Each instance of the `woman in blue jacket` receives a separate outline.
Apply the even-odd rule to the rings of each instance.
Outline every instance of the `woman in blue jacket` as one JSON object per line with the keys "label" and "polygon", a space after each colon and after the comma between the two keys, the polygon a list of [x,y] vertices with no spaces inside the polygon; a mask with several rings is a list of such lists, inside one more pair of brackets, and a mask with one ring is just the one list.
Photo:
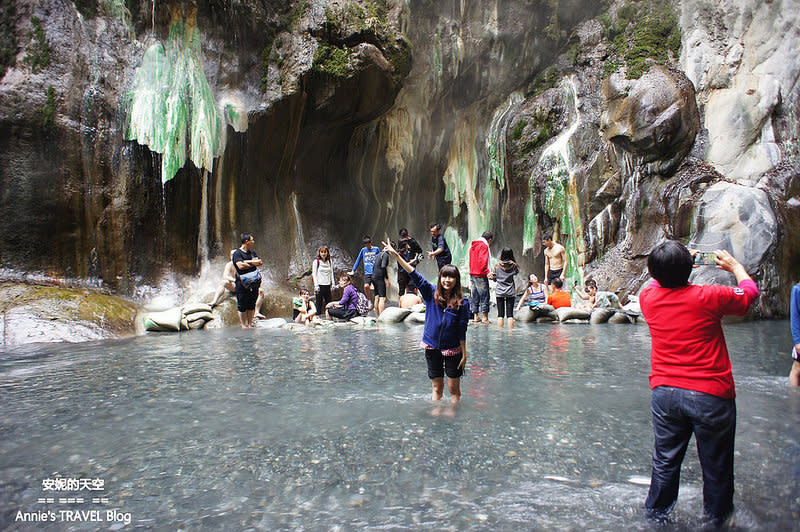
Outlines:
{"label": "woman in blue jacket", "polygon": [[467,360],[466,331],[471,316],[469,303],[462,293],[459,269],[452,265],[445,265],[440,269],[438,281],[436,286],[430,283],[407,262],[399,254],[389,243],[384,242],[384,250],[395,257],[399,265],[410,274],[411,279],[417,287],[426,306],[425,323],[421,346],[425,351],[429,377],[432,381],[432,399],[436,401],[442,399],[444,387],[444,376],[448,376],[448,388],[451,398],[451,404],[456,404],[461,398],[460,381]]}

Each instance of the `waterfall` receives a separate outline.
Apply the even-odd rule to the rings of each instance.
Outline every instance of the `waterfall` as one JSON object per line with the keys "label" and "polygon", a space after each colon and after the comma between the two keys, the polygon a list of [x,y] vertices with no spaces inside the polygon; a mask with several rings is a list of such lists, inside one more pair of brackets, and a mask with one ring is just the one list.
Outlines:
{"label": "waterfall", "polygon": [[537,225],[534,203],[534,186],[537,175],[543,170],[546,181],[542,206],[545,213],[556,221],[554,230],[556,239],[566,248],[569,259],[566,278],[573,281],[580,281],[582,276],[582,263],[585,253],[575,179],[575,163],[571,144],[572,138],[580,124],[579,102],[574,77],[568,77],[562,80],[561,86],[572,106],[573,114],[569,127],[552,141],[542,152],[535,170],[529,179],[531,194],[527,205],[524,232],[523,252],[534,248]]}
{"label": "waterfall", "polygon": [[201,193],[201,203],[198,235],[197,248],[197,258],[198,264],[202,269],[208,262],[209,249],[208,242],[208,220],[209,204],[208,199],[209,177],[210,172],[204,169],[202,172]]}
{"label": "waterfall", "polygon": [[293,269],[297,272],[301,273],[306,271],[310,267],[311,261],[307,248],[303,230],[301,217],[297,203],[297,194],[293,191],[290,195],[290,201],[295,222],[295,256],[293,260],[296,263]]}

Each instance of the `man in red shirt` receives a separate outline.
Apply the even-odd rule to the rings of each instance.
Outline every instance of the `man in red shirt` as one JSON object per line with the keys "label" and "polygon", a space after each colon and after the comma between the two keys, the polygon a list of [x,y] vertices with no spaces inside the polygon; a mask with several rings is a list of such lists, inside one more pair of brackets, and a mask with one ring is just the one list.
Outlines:
{"label": "man in red shirt", "polygon": [[730,360],[720,321],[724,315],[744,315],[758,296],[758,288],[740,263],[726,251],[716,250],[715,261],[719,268],[733,273],[738,283],[738,288],[713,285],[690,285],[688,279],[693,267],[693,253],[677,241],[666,241],[652,250],[648,259],[648,271],[655,280],[640,293],[640,304],[651,333],[651,410],[653,415],[654,443],[651,484],[645,507],[648,516],[658,519],[666,517],[677,500],[681,465],[691,436],[695,435],[699,459],[702,468],[704,512],[714,526],[720,526],[733,512],[733,460],[736,417],[735,391]]}
{"label": "man in red shirt", "polygon": [[563,284],[561,278],[554,278],[551,282],[553,290],[547,299],[547,304],[551,305],[555,308],[567,307],[571,306],[571,295],[563,290],[562,289]]}
{"label": "man in red shirt", "polygon": [[476,323],[481,321],[479,313],[483,315],[483,323],[489,323],[488,315],[490,306],[490,292],[488,278],[490,271],[489,265],[490,259],[490,244],[494,238],[491,232],[485,231],[480,238],[472,241],[469,252],[469,264],[471,287],[471,307],[474,313]]}

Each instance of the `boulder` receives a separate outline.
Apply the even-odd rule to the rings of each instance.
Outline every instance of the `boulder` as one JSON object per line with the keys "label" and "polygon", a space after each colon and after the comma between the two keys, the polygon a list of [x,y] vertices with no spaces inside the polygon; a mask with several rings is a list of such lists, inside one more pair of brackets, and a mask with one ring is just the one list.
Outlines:
{"label": "boulder", "polygon": [[605,110],[601,119],[601,132],[604,139],[631,155],[639,162],[648,164],[649,172],[664,175],[672,175],[693,146],[695,138],[700,128],[700,123],[693,85],[683,72],[654,64],[639,80],[628,80],[616,73],[603,81],[602,90]]}
{"label": "boulder", "polygon": [[424,313],[426,309],[425,304],[423,303],[420,303],[413,305],[410,309],[412,313]]}
{"label": "boulder", "polygon": [[[779,234],[778,222],[766,193],[759,188],[725,182],[717,182],[705,191],[696,210],[693,225],[696,231],[688,246],[702,251],[727,250],[749,271],[756,269],[766,257],[769,250],[776,245]],[[696,284],[708,284],[712,283],[733,284],[733,275],[715,267],[695,267],[689,281]]]}
{"label": "boulder", "polygon": [[412,311],[409,309],[397,307],[386,307],[377,319],[378,322],[383,323],[398,323],[404,320]]}
{"label": "boulder", "polygon": [[273,329],[280,328],[287,323],[287,320],[283,318],[274,318],[270,319],[264,320],[259,320],[256,322],[258,328]]}
{"label": "boulder", "polygon": [[376,322],[376,318],[367,316],[357,316],[357,317],[350,319],[348,323],[353,323],[364,326],[371,326]]}

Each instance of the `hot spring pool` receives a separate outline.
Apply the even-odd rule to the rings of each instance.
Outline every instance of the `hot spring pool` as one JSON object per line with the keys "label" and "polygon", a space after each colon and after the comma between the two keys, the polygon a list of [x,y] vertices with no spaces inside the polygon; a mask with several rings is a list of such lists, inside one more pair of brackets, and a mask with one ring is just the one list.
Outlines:
{"label": "hot spring pool", "polygon": [[[402,325],[303,332],[227,329],[149,335],[122,341],[30,346],[0,351],[0,528],[25,529],[282,530],[379,529],[402,530],[650,530],[640,511],[648,489],[652,435],[649,407],[649,335],[646,325],[573,325],[523,324],[510,331],[484,325],[470,326],[468,371],[462,383],[463,399],[453,417],[435,415],[422,353],[417,347],[422,329]],[[787,388],[789,323],[776,321],[729,325],[725,328],[737,383],[736,522],[741,530],[798,530],[800,512],[800,394]],[[694,530],[702,513],[701,479],[693,443],[684,465],[675,524],[666,530]],[[20,514],[54,516],[55,521],[28,523],[17,520]],[[90,490],[84,479],[99,480],[103,490]]]}

